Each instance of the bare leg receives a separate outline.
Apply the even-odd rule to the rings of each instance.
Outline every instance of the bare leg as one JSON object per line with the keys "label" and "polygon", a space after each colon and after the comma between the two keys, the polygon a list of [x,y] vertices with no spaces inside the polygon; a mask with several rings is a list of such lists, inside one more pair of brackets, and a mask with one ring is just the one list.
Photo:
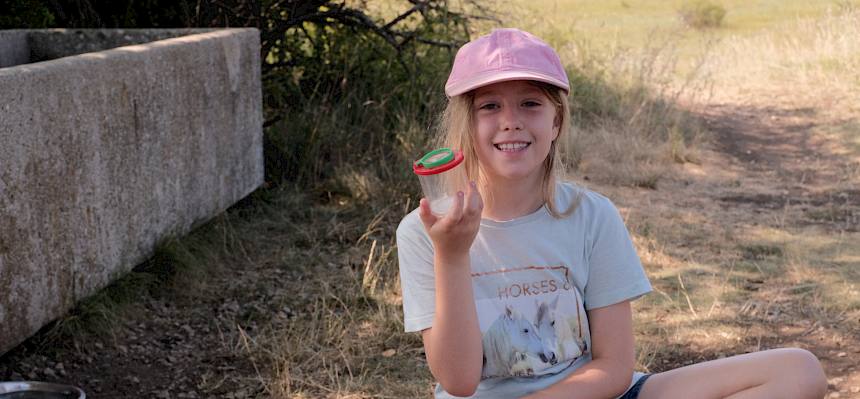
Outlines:
{"label": "bare leg", "polygon": [[818,359],[810,352],[800,349],[775,349],[705,362],[684,367],[653,375],[645,383],[639,395],[639,399],[682,399],[687,398],[720,399],[724,398],[737,399],[771,398],[790,399],[820,399],[824,397],[827,384],[825,375]]}

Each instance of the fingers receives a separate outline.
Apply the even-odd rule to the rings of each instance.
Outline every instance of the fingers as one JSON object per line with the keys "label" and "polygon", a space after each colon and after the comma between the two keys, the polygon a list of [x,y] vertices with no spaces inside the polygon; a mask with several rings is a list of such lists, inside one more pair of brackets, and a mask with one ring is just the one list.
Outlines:
{"label": "fingers", "polygon": [[448,212],[445,216],[445,219],[448,219],[451,223],[456,224],[462,219],[463,215],[464,194],[462,191],[458,191],[456,195],[454,196],[454,200]]}
{"label": "fingers", "polygon": [[419,203],[419,216],[428,231],[437,223],[442,230],[448,230],[463,223],[470,225],[480,222],[480,218],[483,210],[483,201],[479,191],[474,181],[469,183],[465,193],[459,190],[453,197],[453,200],[447,212],[444,216],[440,217],[432,213],[429,202],[426,198],[422,198]]}
{"label": "fingers", "polygon": [[467,218],[474,218],[476,215],[479,219],[481,215],[483,207],[483,201],[479,191],[474,181],[470,181],[468,189],[466,194],[467,198],[465,213]]}
{"label": "fingers", "polygon": [[430,229],[438,220],[436,216],[432,214],[430,207],[429,202],[426,198],[422,198],[419,202],[419,216],[426,229]]}
{"label": "fingers", "polygon": [[426,199],[421,199],[419,203],[419,215],[434,245],[436,251],[450,255],[467,255],[479,229],[482,214],[483,202],[475,184],[471,183],[466,189],[466,193],[459,191],[453,196],[450,207],[445,215],[440,217],[431,213],[430,202]]}

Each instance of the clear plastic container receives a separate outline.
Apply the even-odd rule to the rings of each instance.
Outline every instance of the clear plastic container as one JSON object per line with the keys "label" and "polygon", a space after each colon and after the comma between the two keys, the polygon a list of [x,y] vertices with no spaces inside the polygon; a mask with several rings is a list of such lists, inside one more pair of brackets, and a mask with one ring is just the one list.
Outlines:
{"label": "clear plastic container", "polygon": [[462,176],[457,167],[463,162],[463,155],[461,151],[447,148],[440,148],[429,152],[413,163],[413,171],[418,176],[424,196],[430,203],[431,212],[438,216],[446,214],[454,200],[457,191],[463,191]]}

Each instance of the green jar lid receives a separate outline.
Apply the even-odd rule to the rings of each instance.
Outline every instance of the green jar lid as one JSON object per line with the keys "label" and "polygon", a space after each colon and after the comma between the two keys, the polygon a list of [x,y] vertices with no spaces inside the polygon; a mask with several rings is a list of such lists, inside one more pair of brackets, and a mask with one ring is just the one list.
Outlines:
{"label": "green jar lid", "polygon": [[449,170],[458,165],[463,161],[463,156],[462,151],[457,150],[453,150],[449,148],[440,148],[429,152],[421,158],[413,163],[413,171],[419,175],[431,175],[440,173]]}

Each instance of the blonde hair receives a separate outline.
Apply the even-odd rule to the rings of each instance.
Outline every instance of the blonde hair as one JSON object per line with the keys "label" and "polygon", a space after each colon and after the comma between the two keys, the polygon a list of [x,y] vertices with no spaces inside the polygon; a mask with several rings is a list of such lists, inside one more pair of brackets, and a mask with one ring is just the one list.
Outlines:
{"label": "blonde hair", "polygon": [[[469,92],[450,98],[446,108],[441,115],[438,126],[437,146],[461,149],[464,155],[463,167],[457,169],[457,174],[450,174],[447,184],[461,187],[464,181],[474,180],[479,187],[485,187],[488,183],[486,177],[481,171],[481,166],[478,160],[473,138],[475,134],[474,129],[473,108],[474,90]],[[557,138],[552,142],[548,155],[544,162],[543,175],[541,181],[542,196],[549,212],[554,218],[562,218],[571,214],[576,208],[578,201],[574,200],[569,207],[562,211],[558,209],[555,200],[555,188],[557,179],[565,174],[565,165],[562,149],[566,148],[570,133],[570,110],[566,95],[563,90],[551,84],[534,81],[527,81],[541,90],[556,108],[556,121],[559,131]],[[493,199],[486,196],[486,190],[482,190],[485,202],[491,203]]]}

